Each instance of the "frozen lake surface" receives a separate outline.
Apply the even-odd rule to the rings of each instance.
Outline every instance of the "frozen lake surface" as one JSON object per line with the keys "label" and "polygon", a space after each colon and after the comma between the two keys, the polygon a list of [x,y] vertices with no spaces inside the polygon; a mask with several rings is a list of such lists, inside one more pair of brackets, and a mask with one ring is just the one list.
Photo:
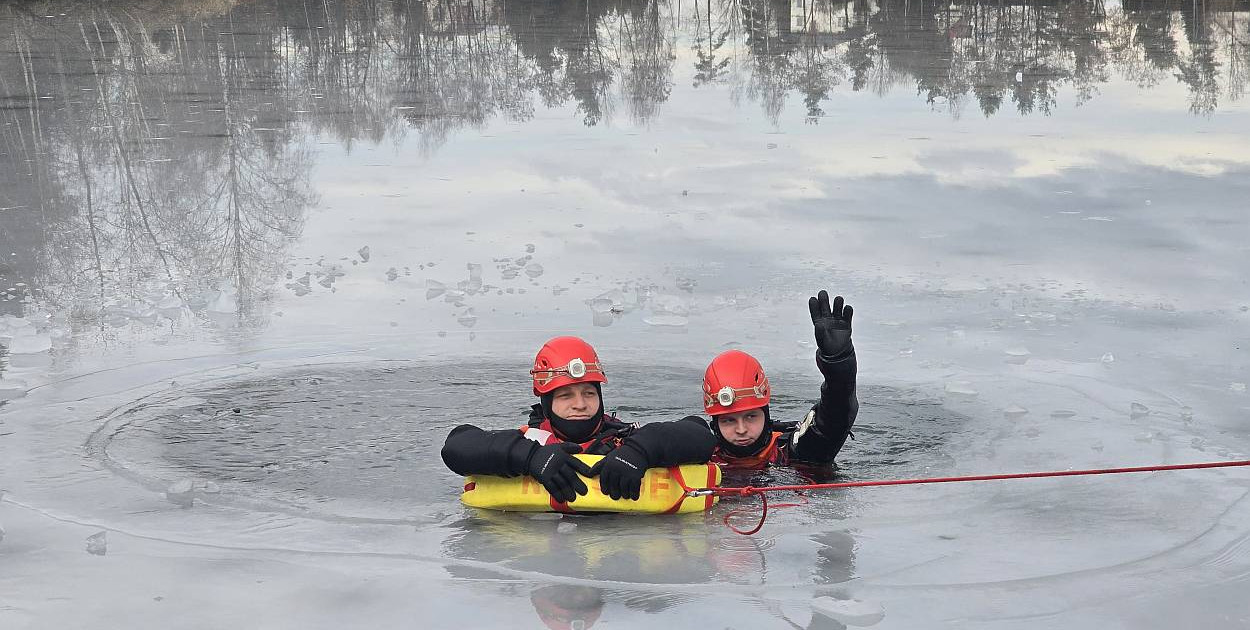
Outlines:
{"label": "frozen lake surface", "polygon": [[[458,503],[459,483],[437,456],[446,432],[464,421],[495,428],[519,427],[530,404],[529,360],[547,337],[572,333],[592,341],[608,368],[605,404],[629,421],[669,420],[699,411],[701,370],[715,353],[737,346],[761,358],[775,388],[774,415],[795,420],[818,395],[806,298],[824,287],[854,304],[861,407],[855,438],[839,457],[839,479],[862,480],[1217,461],[1250,458],[1250,143],[1245,70],[1250,59],[1250,6],[1246,2],[994,3],[621,1],[615,2],[215,2],[9,3],[0,8],[0,628],[644,628],[1233,628],[1250,627],[1250,468],[885,488],[811,494],[807,505],[773,511],[759,535],[739,537],[721,523],[739,499],[690,517],[559,517],[475,512]],[[799,474],[780,469],[733,483],[799,483]]]}

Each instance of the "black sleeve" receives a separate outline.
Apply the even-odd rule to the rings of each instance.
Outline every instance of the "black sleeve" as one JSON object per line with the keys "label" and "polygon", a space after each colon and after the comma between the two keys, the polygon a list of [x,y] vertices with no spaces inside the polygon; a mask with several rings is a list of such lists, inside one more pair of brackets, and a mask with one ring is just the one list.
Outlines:
{"label": "black sleeve", "polygon": [[856,380],[857,364],[854,349],[835,359],[829,359],[817,353],[817,364],[824,378],[821,388],[820,400],[800,423],[789,443],[792,458],[799,461],[825,463],[832,461],[843,446],[852,429],[858,410],[858,402],[856,394]]}
{"label": "black sleeve", "polygon": [[449,433],[441,453],[444,463],[454,472],[461,475],[479,474],[510,477],[525,473],[527,460],[539,444],[526,438],[517,429],[487,431],[468,424],[456,427]]}
{"label": "black sleeve", "polygon": [[638,427],[626,438],[625,443],[639,448],[645,453],[649,467],[666,467],[689,463],[705,463],[710,459],[716,444],[716,440],[705,420],[697,416],[689,416],[678,421],[649,423]]}

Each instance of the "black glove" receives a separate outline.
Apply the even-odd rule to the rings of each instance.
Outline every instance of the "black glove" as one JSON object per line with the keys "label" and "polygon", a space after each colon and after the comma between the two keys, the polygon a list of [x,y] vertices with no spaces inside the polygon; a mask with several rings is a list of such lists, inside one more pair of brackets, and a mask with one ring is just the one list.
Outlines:
{"label": "black glove", "polygon": [[593,475],[592,468],[572,455],[581,452],[581,446],[575,443],[559,443],[534,448],[528,457],[525,466],[528,475],[540,482],[557,501],[568,503],[573,502],[577,495],[585,495],[589,490],[577,474],[589,477]]}
{"label": "black glove", "polygon": [[640,496],[641,483],[649,464],[646,453],[636,445],[627,440],[606,455],[592,467],[589,476],[599,475],[601,491],[614,499],[626,498],[632,500],[638,500]]}
{"label": "black glove", "polygon": [[814,328],[815,337],[821,356],[826,359],[837,359],[853,349],[851,342],[851,323],[853,312],[851,305],[844,305],[843,296],[836,296],[831,309],[828,293],[822,289],[817,296],[809,298],[809,308]]}

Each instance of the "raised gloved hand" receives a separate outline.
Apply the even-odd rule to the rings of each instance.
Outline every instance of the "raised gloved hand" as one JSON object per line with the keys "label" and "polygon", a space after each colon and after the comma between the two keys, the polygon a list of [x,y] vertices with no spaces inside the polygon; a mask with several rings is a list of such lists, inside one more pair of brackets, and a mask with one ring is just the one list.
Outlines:
{"label": "raised gloved hand", "polygon": [[836,296],[831,309],[828,293],[822,289],[816,297],[809,298],[809,308],[814,328],[815,337],[821,356],[826,359],[836,359],[852,350],[851,337],[851,323],[853,312],[851,305],[844,305],[843,296]]}
{"label": "raised gloved hand", "polygon": [[540,482],[557,501],[568,503],[573,502],[577,495],[585,495],[588,491],[586,484],[578,477],[578,473],[588,477],[593,475],[590,467],[572,455],[581,452],[580,445],[573,443],[558,443],[535,448],[528,457],[525,466],[528,475]]}
{"label": "raised gloved hand", "polygon": [[601,491],[614,499],[626,498],[632,500],[638,500],[640,496],[641,483],[649,464],[647,455],[640,447],[628,440],[606,455],[591,468],[590,476],[599,475]]}

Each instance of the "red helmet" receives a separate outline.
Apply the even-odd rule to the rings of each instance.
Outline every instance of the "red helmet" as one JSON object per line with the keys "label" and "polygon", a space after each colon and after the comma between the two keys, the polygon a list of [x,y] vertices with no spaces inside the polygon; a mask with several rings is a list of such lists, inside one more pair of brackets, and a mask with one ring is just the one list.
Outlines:
{"label": "red helmet", "polygon": [[759,362],[749,354],[738,350],[729,350],[714,358],[705,372],[703,383],[705,411],[710,415],[714,416],[760,408],[768,405],[771,392],[768,380]]}
{"label": "red helmet", "polygon": [[533,378],[533,388],[535,396],[540,396],[563,386],[576,383],[607,382],[606,375],[594,349],[582,339],[570,335],[549,340],[539,351],[534,360],[534,364],[530,372]]}

